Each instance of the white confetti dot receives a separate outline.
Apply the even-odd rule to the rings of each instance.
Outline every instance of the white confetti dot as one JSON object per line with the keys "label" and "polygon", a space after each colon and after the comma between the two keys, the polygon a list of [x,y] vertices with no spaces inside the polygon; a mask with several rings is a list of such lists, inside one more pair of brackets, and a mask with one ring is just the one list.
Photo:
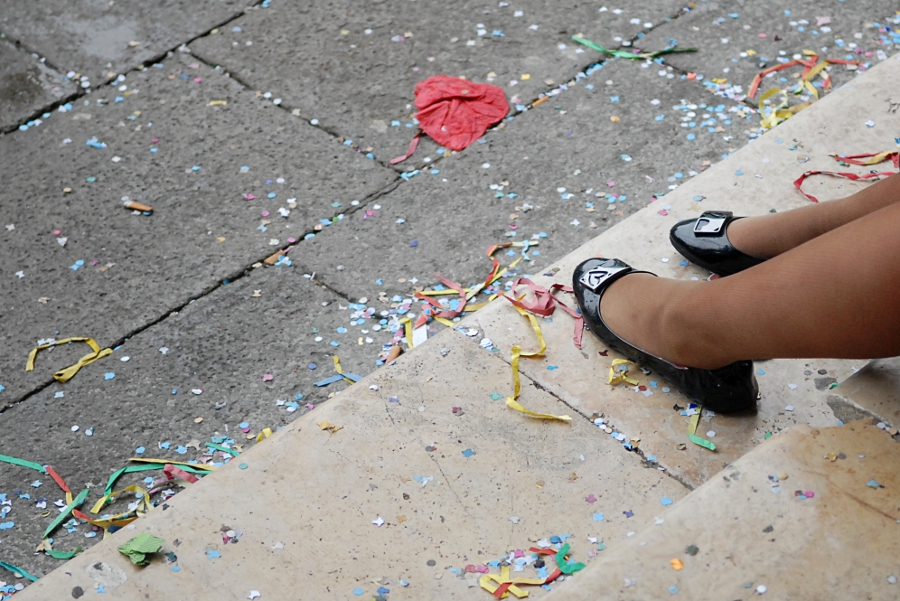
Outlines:
{"label": "white confetti dot", "polygon": [[713,438],[716,436],[716,432],[714,431],[708,431],[706,434],[708,438]]}

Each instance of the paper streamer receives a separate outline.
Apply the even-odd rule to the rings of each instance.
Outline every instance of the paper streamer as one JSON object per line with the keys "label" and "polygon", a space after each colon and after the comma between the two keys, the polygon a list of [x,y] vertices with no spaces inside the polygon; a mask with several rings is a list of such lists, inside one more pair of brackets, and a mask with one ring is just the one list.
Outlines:
{"label": "paper streamer", "polygon": [[[146,507],[144,511],[148,511],[152,506],[149,495],[145,489],[137,485],[130,485],[118,491],[108,493],[98,500],[90,510],[91,513],[98,514],[112,497],[117,497],[124,493],[130,492],[139,494],[143,496],[143,500]],[[144,512],[139,509],[135,512],[140,515]]]}
{"label": "paper streamer", "polygon": [[560,571],[564,574],[569,575],[585,568],[585,564],[581,563],[568,564],[566,557],[569,553],[570,549],[570,545],[567,543],[560,548],[555,557],[555,560]]}
{"label": "paper streamer", "polygon": [[703,407],[697,406],[697,413],[692,416],[689,423],[688,436],[692,443],[712,451],[716,450],[715,444],[695,434],[699,422],[700,416]]}
{"label": "paper streamer", "polygon": [[[859,175],[851,172],[837,172],[821,170],[813,170],[803,173],[792,185],[805,197],[812,202],[819,203],[818,199],[814,196],[803,191],[802,184],[809,177],[815,175],[824,175],[857,181],[892,176],[894,172],[878,172]],[[865,166],[869,166],[888,161],[892,162],[895,168],[900,169],[900,151],[886,151],[877,153],[868,153],[844,156],[838,155],[831,155],[837,162]]]}
{"label": "paper streamer", "polygon": [[0,560],[0,567],[7,570],[20,577],[23,577],[33,582],[35,582],[39,579],[25,570],[14,565]]}
{"label": "paper streamer", "polygon": [[51,477],[63,491],[65,493],[66,503],[70,505],[73,501],[73,495],[70,489],[62,478],[51,466],[47,465],[45,468],[47,474],[51,476]]}
{"label": "paper streamer", "polygon": [[92,350],[92,352],[82,357],[73,365],[56,372],[53,376],[58,382],[65,383],[70,379],[83,367],[99,359],[107,356],[112,353],[112,349],[101,349],[94,339],[85,337],[73,337],[35,347],[29,354],[26,364],[25,372],[33,371],[35,359],[38,352],[51,347],[74,342],[85,342]]}
{"label": "paper streamer", "polygon": [[[529,593],[515,585],[527,585],[540,586],[548,584],[559,578],[562,574],[561,569],[556,569],[550,576],[545,579],[537,578],[511,578],[510,566],[501,566],[499,574],[485,574],[479,578],[479,585],[499,599],[507,598],[511,593],[518,598],[528,597]],[[541,550],[543,554],[553,554],[553,551]]]}
{"label": "paper streamer", "polygon": [[538,339],[540,347],[537,351],[527,352],[522,352],[520,345],[513,345],[512,350],[511,365],[513,374],[514,390],[513,396],[506,399],[506,405],[515,410],[535,418],[542,419],[556,420],[566,422],[571,422],[571,417],[567,415],[563,415],[559,416],[534,412],[526,408],[517,401],[520,393],[521,384],[519,374],[519,358],[522,356],[528,357],[543,356],[546,349],[546,344],[539,325],[535,317],[520,307],[514,305],[514,308],[524,317],[528,318],[535,333]]}
{"label": "paper streamer", "polygon": [[88,495],[90,491],[88,488],[79,493],[77,497],[63,509],[63,510],[51,523],[46,529],[42,538],[47,538],[61,523],[65,521],[75,508],[81,505]]}
{"label": "paper streamer", "polygon": [[[199,478],[171,464],[167,464],[163,469],[163,471],[169,479],[178,478],[192,484],[198,482]],[[150,506],[149,496],[147,499],[148,510]]]}
{"label": "paper streamer", "polygon": [[0,461],[14,465],[24,467],[43,473],[47,473],[44,467],[39,463],[26,460],[4,455],[0,455]]}
{"label": "paper streamer", "polygon": [[689,48],[680,48],[676,46],[657,51],[649,52],[639,52],[637,53],[628,51],[608,49],[585,38],[575,35],[572,40],[594,50],[620,58],[632,60],[650,59],[668,54],[675,53],[685,53],[696,52],[697,48],[693,47]]}
{"label": "paper streamer", "polygon": [[[633,362],[625,359],[618,358],[613,360],[610,366],[608,380],[609,385],[617,385],[622,383],[626,383],[636,387],[639,383],[638,380],[627,377],[628,365],[637,365]],[[622,369],[616,369],[620,366],[626,366]]]}

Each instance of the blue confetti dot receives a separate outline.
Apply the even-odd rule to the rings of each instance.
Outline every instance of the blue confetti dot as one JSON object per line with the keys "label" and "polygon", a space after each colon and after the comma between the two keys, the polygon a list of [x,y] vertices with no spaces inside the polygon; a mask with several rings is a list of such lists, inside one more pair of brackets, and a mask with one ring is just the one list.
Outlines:
{"label": "blue confetti dot", "polygon": [[192,171],[196,172],[200,170],[202,168],[199,166],[193,166],[192,169]]}
{"label": "blue confetti dot", "polygon": [[173,566],[171,569],[172,572],[176,572],[176,573],[180,571],[182,569],[178,566]]}
{"label": "blue confetti dot", "polygon": [[735,173],[736,176],[742,176],[743,174],[744,173],[740,170],[737,170]]}
{"label": "blue confetti dot", "polygon": [[141,446],[140,446],[135,449],[135,453],[139,454],[143,454],[146,450],[145,447]]}
{"label": "blue confetti dot", "polygon": [[679,590],[676,586],[673,585],[668,588],[669,593],[672,594],[676,594],[680,591]]}
{"label": "blue confetti dot", "polygon": [[559,366],[554,365],[550,365],[546,367],[548,368],[547,369],[551,371],[559,369]]}
{"label": "blue confetti dot", "polygon": [[688,141],[689,140],[694,140],[696,139],[696,135],[693,133],[688,133],[686,137]]}
{"label": "blue confetti dot", "polygon": [[418,241],[417,241],[413,240],[415,241],[410,242],[410,247],[412,247],[414,248],[418,246]]}
{"label": "blue confetti dot", "polygon": [[298,393],[294,395],[295,400],[300,400],[304,398],[304,396],[302,393]]}
{"label": "blue confetti dot", "polygon": [[364,593],[363,589],[359,588],[357,588],[353,590],[353,594],[356,596],[362,596]]}
{"label": "blue confetti dot", "polygon": [[593,516],[594,521],[601,522],[599,521],[604,521],[604,514],[602,513],[594,513]]}
{"label": "blue confetti dot", "polygon": [[760,368],[757,372],[758,375],[765,375],[765,370],[761,369]]}
{"label": "blue confetti dot", "polygon": [[250,426],[249,422],[244,421],[239,424],[239,427],[243,429],[249,428]]}
{"label": "blue confetti dot", "polygon": [[245,463],[241,463],[238,467],[242,470],[246,470],[249,466]]}
{"label": "blue confetti dot", "polygon": [[108,372],[104,374],[104,379],[108,381],[109,380],[111,380],[115,378],[115,373],[113,372]]}
{"label": "blue confetti dot", "polygon": [[465,449],[467,450],[463,450],[462,453],[467,458],[472,456],[476,454],[475,452],[470,449]]}
{"label": "blue confetti dot", "polygon": [[309,370],[315,370],[317,367],[318,366],[314,363],[310,363],[308,366]]}
{"label": "blue confetti dot", "polygon": [[667,496],[663,497],[660,501],[663,506],[668,506],[673,504],[673,501]]}

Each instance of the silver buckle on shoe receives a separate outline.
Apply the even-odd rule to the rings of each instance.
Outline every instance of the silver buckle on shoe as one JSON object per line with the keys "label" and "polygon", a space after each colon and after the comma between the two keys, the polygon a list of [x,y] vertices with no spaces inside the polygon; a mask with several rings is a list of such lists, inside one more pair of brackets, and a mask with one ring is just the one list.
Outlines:
{"label": "silver buckle on shoe", "polygon": [[596,267],[586,272],[579,280],[585,287],[595,292],[608,280],[620,272],[629,270],[629,267]]}
{"label": "silver buckle on shoe", "polygon": [[723,234],[727,218],[728,217],[710,216],[701,216],[696,222],[693,229],[693,233],[697,236],[717,236]]}

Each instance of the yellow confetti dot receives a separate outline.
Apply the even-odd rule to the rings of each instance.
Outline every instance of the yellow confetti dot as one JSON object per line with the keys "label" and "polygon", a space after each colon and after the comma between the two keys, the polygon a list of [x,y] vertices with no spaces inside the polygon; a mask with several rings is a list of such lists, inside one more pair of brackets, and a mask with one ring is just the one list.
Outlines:
{"label": "yellow confetti dot", "polygon": [[350,31],[346,29],[343,29],[340,31],[341,35],[345,36],[350,34]]}
{"label": "yellow confetti dot", "polygon": [[74,190],[70,187],[67,187],[63,189],[63,193],[66,194],[70,193]]}
{"label": "yellow confetti dot", "polygon": [[616,123],[620,122],[620,117],[616,116],[610,116],[610,118],[611,122]]}
{"label": "yellow confetti dot", "polygon": [[674,558],[670,560],[670,561],[672,568],[677,571],[683,569],[684,565],[682,561],[678,558]]}
{"label": "yellow confetti dot", "polygon": [[522,74],[520,78],[523,82],[524,81],[530,80],[531,77],[530,74]]}
{"label": "yellow confetti dot", "polygon": [[195,418],[194,422],[199,424],[200,423],[205,419],[202,417],[198,417],[196,418]]}

